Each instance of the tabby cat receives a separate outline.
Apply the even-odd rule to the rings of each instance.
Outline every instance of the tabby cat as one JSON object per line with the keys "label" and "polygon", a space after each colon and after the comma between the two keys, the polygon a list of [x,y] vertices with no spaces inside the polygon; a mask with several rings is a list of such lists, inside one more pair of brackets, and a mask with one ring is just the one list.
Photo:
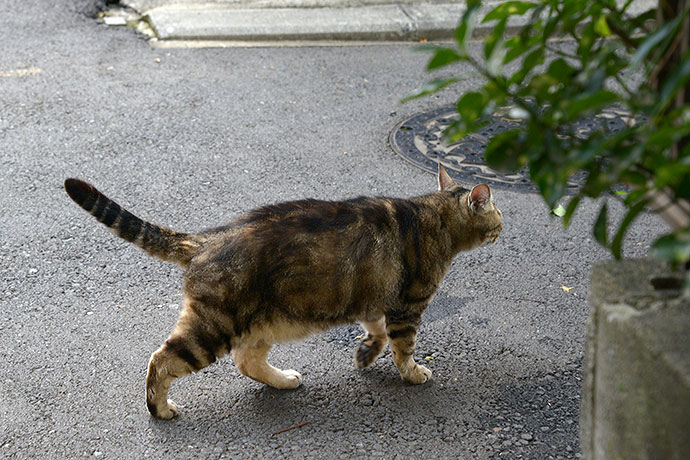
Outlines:
{"label": "tabby cat", "polygon": [[489,186],[482,184],[468,190],[454,183],[442,165],[438,169],[438,192],[410,199],[360,197],[344,201],[301,200],[264,206],[233,219],[228,224],[196,233],[181,233],[140,220],[90,185],[77,179],[66,179],[65,188],[70,197],[118,236],[138,246],[151,255],[184,267],[184,308],[171,335],[150,359],[146,381],[146,404],[152,416],[169,420],[177,414],[178,408],[167,396],[172,381],[211,364],[218,358],[230,352],[241,374],[281,390],[299,387],[303,378],[296,370],[280,370],[267,363],[268,350],[276,343],[297,339],[334,326],[359,321],[367,332],[353,355],[356,367],[363,368],[371,364],[390,342],[393,358],[403,380],[415,384],[425,383],[432,371],[414,362],[413,355],[420,320],[456,254],[496,240],[502,228],[502,215],[493,201]]}

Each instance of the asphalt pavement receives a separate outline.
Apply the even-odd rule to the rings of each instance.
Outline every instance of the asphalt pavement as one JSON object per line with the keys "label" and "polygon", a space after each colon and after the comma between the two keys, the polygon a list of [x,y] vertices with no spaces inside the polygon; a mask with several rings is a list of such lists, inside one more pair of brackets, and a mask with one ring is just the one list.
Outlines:
{"label": "asphalt pavement", "polygon": [[[577,435],[589,274],[592,263],[610,256],[593,241],[590,229],[600,204],[586,201],[568,231],[549,213],[537,194],[493,191],[504,218],[504,230],[497,244],[458,256],[425,316],[415,356],[435,373],[429,383],[415,387],[401,382],[388,351],[367,370],[356,370],[351,356],[361,330],[356,326],[339,328],[302,342],[273,348],[271,362],[303,373],[303,385],[295,391],[276,391],[240,375],[229,358],[174,383],[170,395],[180,406],[180,416],[170,423],[150,418],[144,400],[144,381],[149,355],[168,337],[181,307],[181,280],[178,268],[154,259],[112,235],[74,204],[62,190],[65,177],[86,179],[140,217],[186,232],[217,225],[242,212],[263,204],[306,197],[337,199],[361,195],[413,196],[434,190],[435,178],[395,156],[387,141],[390,131],[408,116],[449,103],[482,81],[466,68],[455,69],[468,77],[450,92],[402,105],[398,101],[430,77],[423,71],[428,57],[409,43],[342,47],[155,49],[132,29],[107,27],[96,20],[97,5],[87,0],[5,0],[0,3],[0,333],[0,459],[232,458],[313,459],[552,459],[580,457]],[[643,257],[664,227],[654,216],[644,216],[628,231],[626,255]]]}

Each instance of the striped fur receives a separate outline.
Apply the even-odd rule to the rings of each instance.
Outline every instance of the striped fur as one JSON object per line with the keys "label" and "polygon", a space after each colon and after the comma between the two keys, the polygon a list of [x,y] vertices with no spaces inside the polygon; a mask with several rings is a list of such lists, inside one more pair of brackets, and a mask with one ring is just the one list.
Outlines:
{"label": "striped fur", "polygon": [[107,227],[116,235],[141,248],[151,255],[166,261],[172,262],[186,268],[193,257],[204,242],[204,238],[199,235],[193,235],[176,232],[167,228],[154,225],[144,221],[132,214],[104,195],[91,185],[78,179],[71,178],[66,180],[64,186],[69,196],[79,205]]}
{"label": "striped fur", "polygon": [[237,217],[225,225],[196,233],[180,233],[142,221],[84,182],[69,178],[64,185],[71,198],[116,234],[152,255],[187,268],[184,275],[184,309],[168,340],[151,356],[146,381],[146,405],[153,416],[168,419],[176,415],[178,407],[166,397],[173,380],[203,368],[230,352],[240,373],[273,387],[286,389],[298,387],[303,379],[297,371],[277,369],[266,362],[272,344],[301,338],[337,325],[359,321],[367,333],[354,354],[355,366],[362,368],[372,364],[390,342],[396,366],[404,380],[414,384],[426,382],[432,373],[412,359],[421,317],[456,254],[496,240],[501,230],[501,215],[486,184],[467,190],[455,184],[440,166],[437,192],[411,199],[361,197],[344,201],[302,200],[266,206]]}

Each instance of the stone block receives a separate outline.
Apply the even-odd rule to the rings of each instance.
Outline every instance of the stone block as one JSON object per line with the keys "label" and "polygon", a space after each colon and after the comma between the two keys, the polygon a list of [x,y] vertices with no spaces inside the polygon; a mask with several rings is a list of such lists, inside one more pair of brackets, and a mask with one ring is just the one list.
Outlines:
{"label": "stone block", "polygon": [[[590,291],[590,316],[588,320],[580,432],[583,457],[592,460],[690,460],[690,300],[681,298],[673,280],[675,275],[662,263],[654,260],[627,260],[620,262],[604,262],[593,267]],[[660,287],[655,289],[652,280]]]}

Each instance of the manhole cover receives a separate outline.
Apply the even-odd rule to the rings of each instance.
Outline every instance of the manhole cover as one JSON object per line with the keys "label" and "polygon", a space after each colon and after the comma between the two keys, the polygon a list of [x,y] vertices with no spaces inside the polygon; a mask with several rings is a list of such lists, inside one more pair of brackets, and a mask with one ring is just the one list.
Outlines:
{"label": "manhole cover", "polygon": [[[501,173],[488,167],[484,159],[485,149],[491,137],[503,131],[521,126],[521,121],[507,117],[510,107],[503,108],[491,117],[488,124],[475,133],[470,134],[456,143],[446,144],[442,142],[443,132],[458,115],[454,105],[448,106],[417,114],[399,124],[390,134],[390,143],[393,149],[406,160],[423,169],[433,173],[437,172],[437,163],[442,163],[454,180],[469,185],[483,183],[509,190],[536,192],[538,188],[530,181],[527,168],[511,173]],[[610,132],[617,132],[631,122],[626,112],[613,108],[604,110],[599,114],[576,125],[576,137],[586,137],[605,123]],[[574,193],[584,182],[587,173],[581,172],[572,176],[567,186],[569,193]]]}

